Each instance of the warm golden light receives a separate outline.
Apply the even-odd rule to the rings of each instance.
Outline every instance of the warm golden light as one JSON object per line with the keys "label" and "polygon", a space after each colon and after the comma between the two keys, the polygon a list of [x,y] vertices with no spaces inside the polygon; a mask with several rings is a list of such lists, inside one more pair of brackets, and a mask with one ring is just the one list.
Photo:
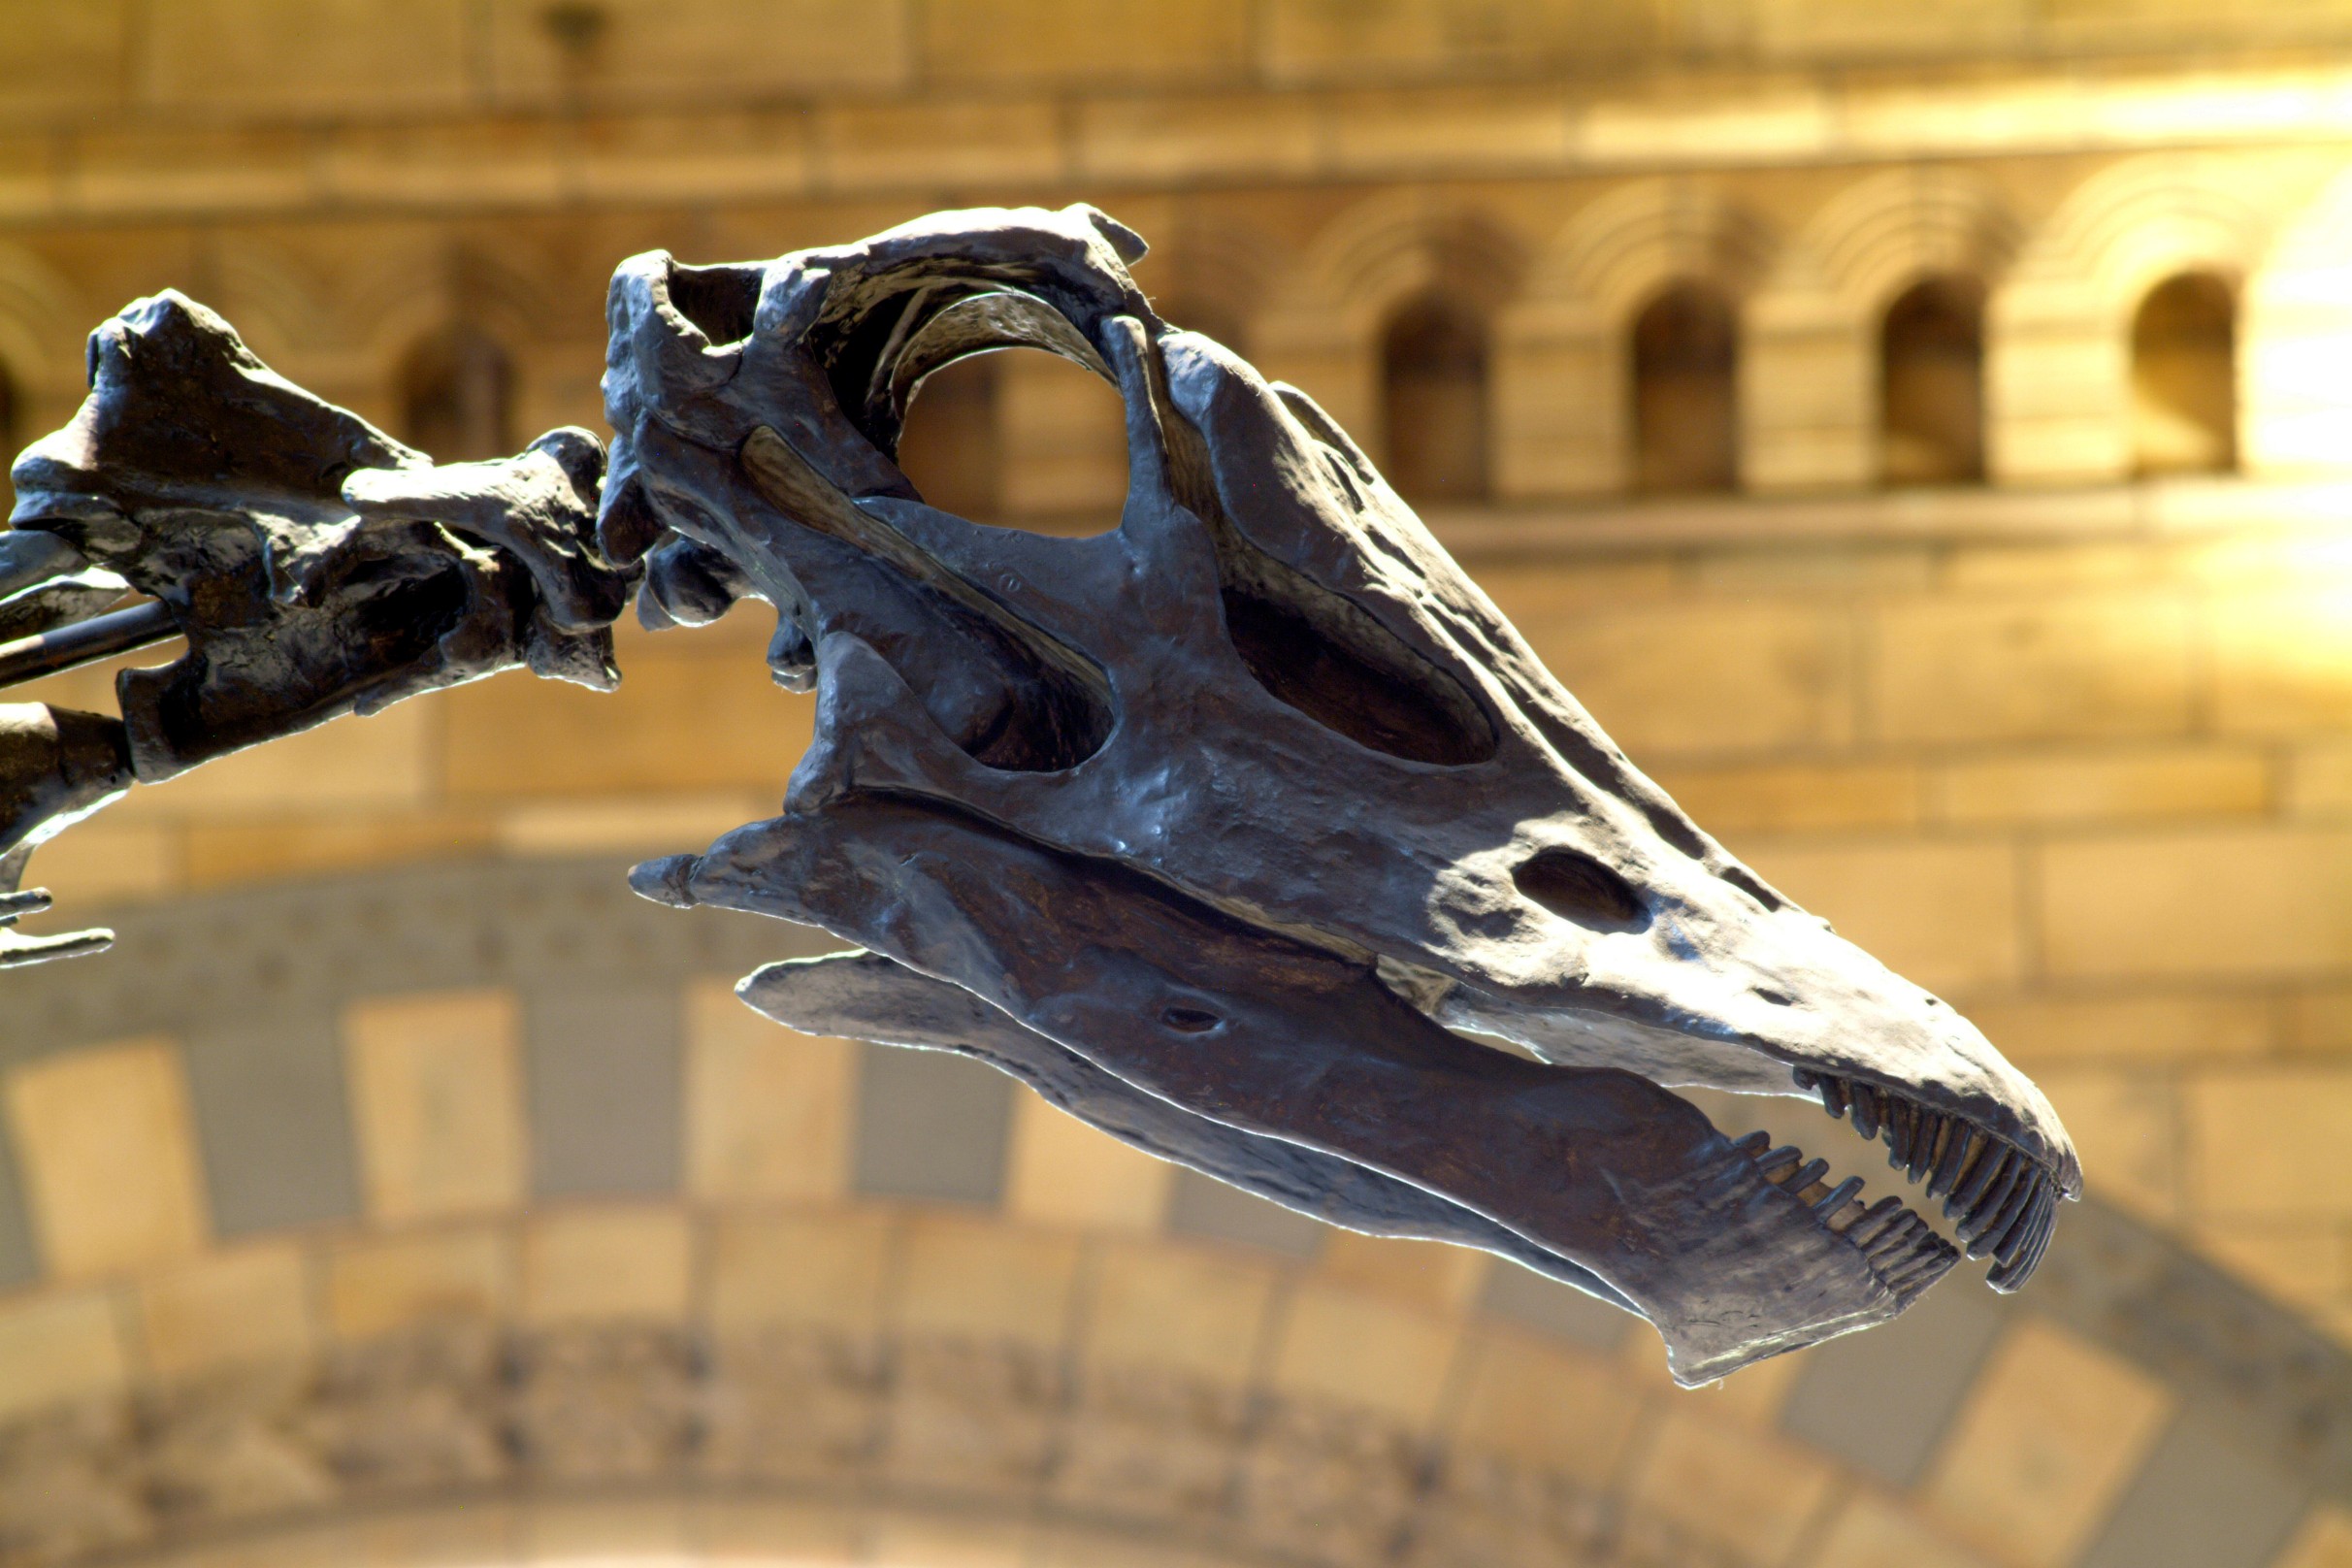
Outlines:
{"label": "warm golden light", "polygon": [[[502,676],[218,762],[78,825],[32,863],[74,922],[118,925],[116,954],[0,979],[0,1568],[1183,1568],[1635,1562],[2035,1568],[2341,1568],[2352,1561],[2352,1495],[2313,1433],[2352,1421],[2352,77],[2343,6],[1436,0],[176,0],[0,6],[0,435],[13,449],[70,419],[84,391],[83,334],[137,295],[176,285],[226,312],[272,366],[444,459],[497,453],[560,423],[603,429],[604,288],[620,259],[660,245],[696,264],[840,243],[942,206],[1094,201],[1145,234],[1153,304],[1305,391],[1359,441],[1628,757],[1769,882],[1968,1014],[2047,1092],[2083,1149],[2091,1204],[2062,1221],[2049,1283],[2004,1306],[1958,1277],[1899,1323],[1684,1394],[1666,1387],[1650,1331],[1490,1257],[1340,1234],[1116,1143],[980,1066],[771,1029],[730,990],[801,933],[631,901],[620,869],[777,812],[811,713],[765,666],[775,615],[756,601],[697,631],[621,628],[615,696]],[[927,498],[969,517],[1062,535],[1114,526],[1127,471],[1120,400],[1066,362],[1012,351],[941,371],[916,399],[899,459]],[[1839,1133],[1804,1101],[1719,1098],[1710,1115],[1808,1145]],[[111,711],[113,669],[89,668],[16,696]]]}

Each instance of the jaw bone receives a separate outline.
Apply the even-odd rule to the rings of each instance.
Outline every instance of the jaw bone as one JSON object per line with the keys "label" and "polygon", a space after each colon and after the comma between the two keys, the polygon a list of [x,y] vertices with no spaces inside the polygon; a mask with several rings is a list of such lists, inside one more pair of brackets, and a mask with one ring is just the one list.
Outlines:
{"label": "jaw bone", "polygon": [[[1142,242],[1094,211],[944,213],[853,245],[747,266],[685,269],[657,254],[626,262],[613,281],[606,400],[618,438],[602,518],[607,555],[656,555],[649,582],[721,583],[778,606],[778,676],[818,690],[818,733],[778,819],[733,833],[706,855],[643,867],[647,892],[816,923],[915,973],[860,969],[861,1033],[962,1047],[1004,1062],[1064,1059],[1213,1127],[1229,1177],[1273,1142],[1427,1193],[1454,1238],[1589,1273],[1657,1324],[1685,1382],[1892,1316],[1954,1262],[1956,1252],[1892,1196],[1870,1205],[1797,1152],[1726,1141],[1668,1085],[1822,1095],[1950,1205],[1999,1289],[2023,1283],[2080,1175],[2048,1103],[1964,1021],[1783,899],[1699,831],[1617,751],[1348,440],[1308,399],[1158,317],[1127,273]],[[1052,348],[1107,376],[1126,402],[1131,477],[1120,528],[1091,539],[1049,539],[976,525],[925,505],[890,457],[921,378],[962,355],[1016,344]],[[824,964],[767,974],[754,995],[777,1016],[814,1021],[844,1005],[844,982]],[[968,1040],[944,1040],[922,981],[952,983],[1004,1016]],[[1445,1025],[1506,1036],[1539,1062],[1470,1044]]]}

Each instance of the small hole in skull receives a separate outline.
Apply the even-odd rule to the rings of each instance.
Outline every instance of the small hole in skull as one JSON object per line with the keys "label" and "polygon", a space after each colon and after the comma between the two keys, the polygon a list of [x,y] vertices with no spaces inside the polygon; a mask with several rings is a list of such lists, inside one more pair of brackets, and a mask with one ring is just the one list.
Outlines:
{"label": "small hole in skull", "polygon": [[1785,993],[1768,988],[1758,988],[1755,994],[1761,999],[1770,1004],[1784,1007],[1795,1006],[1795,998]]}
{"label": "small hole in skull", "polygon": [[1180,1032],[1196,1034],[1207,1032],[1219,1027],[1223,1020],[1215,1013],[1204,1009],[1179,1004],[1172,1004],[1163,1008],[1160,1016],[1162,1026]]}
{"label": "small hole in skull", "polygon": [[674,266],[669,279],[670,304],[714,344],[722,345],[736,343],[751,336],[762,283],[760,268],[725,264],[707,267]]}
{"label": "small hole in skull", "polygon": [[1630,885],[1617,872],[1593,859],[1574,851],[1554,848],[1540,852],[1514,870],[1514,881],[1523,895],[1560,918],[1599,931],[1639,931],[1648,921],[1648,911]]}
{"label": "small hole in skull", "polygon": [[1766,886],[1741,867],[1733,866],[1720,872],[1722,879],[1756,901],[1768,912],[1777,912],[1786,906],[1784,902]]}

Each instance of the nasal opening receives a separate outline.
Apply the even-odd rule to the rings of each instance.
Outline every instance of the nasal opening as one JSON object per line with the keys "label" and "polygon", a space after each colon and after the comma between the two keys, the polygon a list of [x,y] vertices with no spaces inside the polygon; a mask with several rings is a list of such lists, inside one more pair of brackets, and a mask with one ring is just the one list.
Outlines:
{"label": "nasal opening", "polygon": [[1545,849],[1514,869],[1514,882],[1524,896],[1555,915],[1592,930],[1620,931],[1640,930],[1648,924],[1649,911],[1632,887],[1618,873],[1591,857],[1564,848]]}

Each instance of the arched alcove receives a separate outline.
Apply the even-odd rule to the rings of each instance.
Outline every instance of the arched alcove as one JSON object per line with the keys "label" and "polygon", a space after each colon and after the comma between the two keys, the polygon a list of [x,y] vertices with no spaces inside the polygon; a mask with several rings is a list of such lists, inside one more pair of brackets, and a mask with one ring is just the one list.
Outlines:
{"label": "arched alcove", "polygon": [[[2238,467],[2239,449],[2265,446],[2267,394],[2281,383],[2267,373],[2265,347],[2302,337],[2301,326],[2283,337],[2265,328],[2267,288],[2283,278],[2270,263],[2273,235],[2305,199],[2319,164],[2286,159],[2255,170],[2238,155],[2209,150],[2151,153],[2122,159],[2086,177],[2034,231],[1989,304],[1987,386],[1991,474],[2000,484],[2105,481],[2140,474]],[[2244,375],[2230,366],[2222,384],[2225,407],[2176,386],[2157,362],[2198,345],[2208,360],[2225,333],[2230,358],[2247,361]],[[2141,337],[2175,338],[2184,327],[2205,343],[2150,343],[2152,380],[2140,372]],[[2342,247],[2331,242],[2317,257],[2320,277],[2336,277]],[[2195,382],[2213,383],[2209,373],[2173,361]],[[2167,319],[2183,305],[2204,320]],[[2323,381],[2332,377],[2324,351],[2314,366]],[[2183,298],[2200,290],[2188,278],[2204,278],[2205,301]],[[2227,433],[2218,452],[2209,433],[2217,426]],[[2342,445],[2331,433],[2318,443],[2326,451]]]}
{"label": "arched alcove", "polygon": [[1721,289],[1682,279],[1670,284],[1652,298],[1633,321],[1629,359],[1632,384],[1633,477],[1637,489],[1651,493],[1725,491],[1736,487],[1738,472],[1737,324],[1735,305]]}
{"label": "arched alcove", "polygon": [[936,507],[975,520],[993,521],[1000,510],[1000,467],[999,390],[1004,353],[991,353],[961,360],[937,370],[921,382],[906,413],[897,454],[898,464],[926,501]]}
{"label": "arched alcove", "polygon": [[[1738,432],[1711,432],[1714,476],[1699,484],[1658,480],[1688,466],[1671,460],[1660,474],[1645,474],[1642,451],[1688,432],[1684,417],[1644,421],[1645,387],[1672,401],[1694,388],[1684,380],[1670,393],[1667,382],[1697,365],[1737,371],[1738,343],[1687,340],[1683,329],[1745,331],[1746,299],[1763,281],[1779,245],[1765,220],[1713,185],[1675,178],[1635,180],[1588,203],[1548,240],[1496,323],[1493,443],[1499,492],[1515,499],[1640,490],[1729,487],[1746,464]],[[1722,411],[1738,418],[1737,397],[1725,386]]]}
{"label": "arched alcove", "polygon": [[[1495,490],[1493,413],[1498,406],[1492,382],[1503,309],[1519,292],[1527,247],[1525,232],[1496,206],[1416,190],[1388,192],[1358,204],[1324,223],[1291,263],[1270,277],[1261,301],[1221,290],[1247,316],[1250,356],[1266,377],[1297,385],[1367,449],[1404,495],[1443,505],[1486,500]],[[1421,421],[1422,411],[1442,416],[1443,429]]]}
{"label": "arched alcove", "polygon": [[400,377],[401,438],[442,462],[477,460],[508,454],[518,444],[513,412],[515,378],[512,358],[497,341],[476,327],[459,322],[417,343],[403,361]]}
{"label": "arched alcove", "polygon": [[1446,295],[1432,290],[1406,301],[1389,314],[1381,337],[1381,383],[1388,477],[1401,495],[1416,503],[1466,504],[1484,501],[1489,493],[1487,450],[1487,338],[1485,321]]}
{"label": "arched alcove", "polygon": [[1977,279],[1960,275],[1936,275],[1917,281],[1895,298],[1882,318],[1879,339],[1880,397],[1879,481],[1891,486],[1977,482],[1985,474],[1982,386],[1984,289]]}
{"label": "arched alcove", "polygon": [[[1982,305],[1968,310],[1965,300],[2007,278],[2022,231],[2001,193],[1966,170],[1904,166],[1862,177],[1822,204],[1779,254],[1768,276],[1743,297],[1743,379],[1750,389],[1786,389],[1749,398],[1744,409],[1742,484],[1765,492],[1915,482],[1949,482],[1948,471],[1982,472],[1982,396],[1965,389],[1982,380],[1974,348],[1944,360],[1944,376],[1928,370],[1941,356],[1909,352],[1919,343],[1919,308],[1956,292],[1963,321],[1981,318]],[[1930,440],[1928,473],[1915,474],[1919,432],[1897,423],[1890,463],[1886,405],[1890,389],[1901,416],[1953,401],[1913,393],[1938,381],[1962,381],[1956,423],[1976,433],[1975,457],[1953,465],[1946,439]],[[1889,385],[1885,356],[1889,305],[1897,305],[1899,363]],[[1906,299],[1924,278],[1952,285]],[[1962,341],[1981,343],[1981,333],[1972,328]]]}
{"label": "arched alcove", "polygon": [[2139,474],[2211,473],[2233,470],[2237,460],[2236,293],[2228,281],[2208,271],[2179,274],[2157,284],[2143,298],[2133,319],[2130,423],[2134,470]]}

